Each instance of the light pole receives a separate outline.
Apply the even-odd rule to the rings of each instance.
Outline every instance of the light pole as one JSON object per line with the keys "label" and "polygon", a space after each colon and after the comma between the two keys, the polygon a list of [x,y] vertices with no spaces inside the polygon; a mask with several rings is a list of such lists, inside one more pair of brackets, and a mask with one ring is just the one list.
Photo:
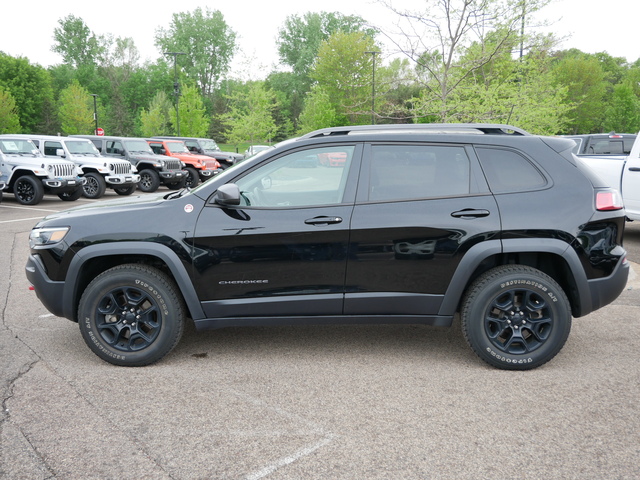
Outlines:
{"label": "light pole", "polygon": [[175,109],[176,107],[177,132],[177,136],[180,136],[180,131],[179,108],[180,86],[178,82],[177,73],[177,55],[187,55],[183,52],[163,52],[164,55],[172,55],[174,59],[174,95],[176,100],[176,104]]}
{"label": "light pole", "polygon": [[376,54],[380,54],[380,51],[366,51],[367,54],[372,54],[373,63],[372,64],[372,94],[371,117],[371,122],[373,126],[375,123],[375,70]]}
{"label": "light pole", "polygon": [[95,130],[94,134],[98,136],[98,123],[97,104],[97,99],[98,95],[96,94],[89,94],[93,97],[94,109],[94,116],[95,126]]}

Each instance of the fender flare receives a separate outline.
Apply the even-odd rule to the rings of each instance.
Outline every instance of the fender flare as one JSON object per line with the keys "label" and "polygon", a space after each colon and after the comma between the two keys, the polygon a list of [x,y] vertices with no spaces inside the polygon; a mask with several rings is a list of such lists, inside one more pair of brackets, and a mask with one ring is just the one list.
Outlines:
{"label": "fender flare", "polygon": [[74,301],[82,268],[87,261],[95,258],[119,255],[140,255],[156,257],[164,262],[169,268],[178,288],[182,294],[192,319],[196,320],[205,317],[191,279],[184,265],[176,253],[167,246],[152,242],[135,242],[127,241],[107,244],[96,244],[82,249],[72,258],[67,272],[63,295],[64,317],[69,318],[75,318],[77,311],[77,306]]}
{"label": "fender flare", "polygon": [[548,253],[561,257],[567,264],[575,281],[578,304],[578,310],[582,310],[581,305],[592,305],[592,296],[585,273],[577,253],[564,240],[548,238],[492,240],[475,245],[467,251],[452,277],[439,311],[439,315],[453,315],[456,311],[470,276],[483,261],[493,255],[515,253]]}

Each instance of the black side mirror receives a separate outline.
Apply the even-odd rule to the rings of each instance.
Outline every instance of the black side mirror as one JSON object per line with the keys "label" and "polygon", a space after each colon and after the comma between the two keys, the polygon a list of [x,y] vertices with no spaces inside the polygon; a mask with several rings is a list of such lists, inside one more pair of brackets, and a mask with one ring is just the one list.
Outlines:
{"label": "black side mirror", "polygon": [[238,205],[240,204],[241,197],[239,187],[235,184],[232,183],[223,185],[218,189],[214,197],[214,203],[225,206]]}

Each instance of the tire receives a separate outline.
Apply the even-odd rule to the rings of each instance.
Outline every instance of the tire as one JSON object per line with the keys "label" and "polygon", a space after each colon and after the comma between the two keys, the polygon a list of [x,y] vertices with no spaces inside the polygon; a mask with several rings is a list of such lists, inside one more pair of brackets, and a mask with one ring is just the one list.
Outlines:
{"label": "tire", "polygon": [[189,188],[193,188],[197,186],[198,185],[200,180],[199,177],[198,171],[194,168],[190,167],[187,167],[184,169],[187,173],[187,177],[186,181],[185,186]]}
{"label": "tire", "polygon": [[507,265],[494,268],[479,277],[468,290],[462,303],[461,316],[462,329],[466,340],[474,351],[482,360],[495,367],[508,370],[529,370],[542,365],[552,359],[563,347],[568,337],[571,327],[571,314],[569,302],[563,290],[552,278],[540,271],[530,267],[521,265]]}
{"label": "tire", "polygon": [[106,190],[106,183],[104,179],[101,175],[96,173],[90,172],[85,175],[86,182],[83,186],[83,192],[84,197],[91,199],[97,199],[101,198],[104,194]]}
{"label": "tire", "polygon": [[159,188],[160,184],[160,176],[155,170],[151,169],[144,169],[139,172],[141,178],[137,188],[146,193],[150,193],[154,192]]}
{"label": "tire", "polygon": [[123,196],[127,196],[132,194],[136,191],[137,187],[137,184],[133,184],[125,187],[115,187],[114,190],[117,194]]}
{"label": "tire", "polygon": [[61,200],[66,201],[75,201],[77,200],[83,195],[84,191],[82,187],[80,187],[73,191],[59,193],[58,196]]}
{"label": "tire", "polygon": [[44,194],[44,187],[39,179],[30,175],[23,175],[17,179],[13,186],[13,192],[17,201],[23,205],[36,205],[42,201]]}
{"label": "tire", "polygon": [[78,315],[79,328],[86,343],[95,354],[111,364],[123,366],[144,366],[160,360],[176,346],[183,332],[186,307],[174,282],[165,274],[154,268],[137,264],[127,264],[112,268],[102,273],[91,282],[84,291],[79,304]]}

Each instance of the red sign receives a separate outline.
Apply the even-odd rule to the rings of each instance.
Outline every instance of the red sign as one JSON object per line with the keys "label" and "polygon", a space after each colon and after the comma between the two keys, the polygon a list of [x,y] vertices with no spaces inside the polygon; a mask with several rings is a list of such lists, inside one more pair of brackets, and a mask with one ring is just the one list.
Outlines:
{"label": "red sign", "polygon": [[104,136],[104,129],[102,128],[98,128],[95,130],[95,134],[99,136]]}

